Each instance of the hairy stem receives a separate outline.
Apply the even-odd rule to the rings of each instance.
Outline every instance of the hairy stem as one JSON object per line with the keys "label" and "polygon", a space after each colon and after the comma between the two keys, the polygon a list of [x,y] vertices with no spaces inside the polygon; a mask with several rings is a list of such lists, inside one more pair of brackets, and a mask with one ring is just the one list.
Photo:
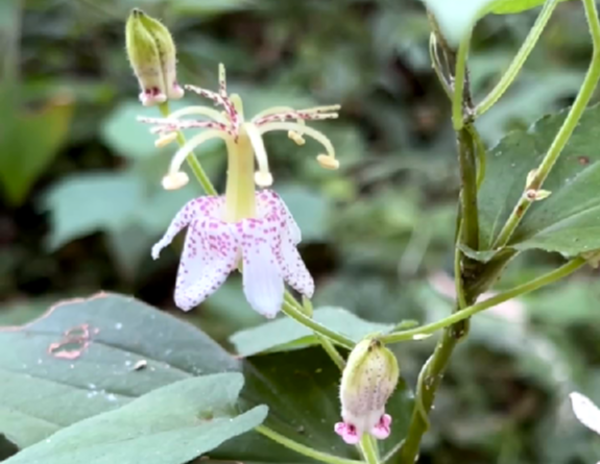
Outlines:
{"label": "hairy stem", "polygon": [[297,452],[303,455],[328,464],[363,464],[362,461],[341,458],[330,454],[318,451],[297,442],[284,436],[264,425],[259,425],[254,430],[263,435],[287,448]]}
{"label": "hairy stem", "polygon": [[393,333],[385,335],[380,338],[381,342],[387,344],[400,342],[422,338],[424,336],[434,333],[455,323],[468,318],[480,312],[517,297],[536,290],[540,288],[556,282],[566,277],[574,272],[586,263],[585,259],[581,258],[576,258],[561,267],[550,272],[531,281],[506,291],[500,293],[490,298],[467,307],[433,323],[407,330]]}
{"label": "hairy stem", "polygon": [[528,35],[507,70],[493,89],[476,107],[474,111],[475,119],[486,112],[498,101],[515,79],[533,49],[546,26],[559,0],[547,0]]}
{"label": "hairy stem", "polygon": [[[583,0],[593,44],[593,54],[590,66],[574,103],[541,163],[535,173],[527,188],[537,190],[541,188],[574,131],[597,85],[600,75],[600,26],[595,0]],[[522,195],[507,220],[494,243],[493,248],[503,247],[507,244],[530,206],[532,202],[526,195]]]}
{"label": "hairy stem", "polygon": [[373,437],[366,433],[364,433],[360,443],[360,448],[367,464],[379,464],[379,456],[378,449]]}

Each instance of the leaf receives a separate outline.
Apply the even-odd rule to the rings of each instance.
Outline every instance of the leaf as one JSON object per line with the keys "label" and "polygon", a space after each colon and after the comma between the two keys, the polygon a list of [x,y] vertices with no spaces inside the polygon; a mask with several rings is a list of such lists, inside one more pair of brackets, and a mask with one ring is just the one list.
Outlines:
{"label": "leaf", "polygon": [[[495,0],[489,8],[489,11],[495,14],[510,14],[519,13],[527,10],[532,9],[544,4],[546,0]],[[561,1],[566,1],[564,0],[558,0]]]}
{"label": "leaf", "polygon": [[[4,130],[0,130],[0,181],[10,202],[15,205],[20,205],[35,182],[52,160],[66,140],[73,111],[73,104],[71,98],[66,95],[51,102],[38,112],[17,112],[5,125]],[[3,91],[1,98],[6,98]],[[3,108],[7,105],[4,101]]]}
{"label": "leaf", "polygon": [[440,27],[445,38],[451,43],[457,45],[473,26],[476,20],[494,0],[422,0],[433,13]]}
{"label": "leaf", "polygon": [[[600,181],[600,154],[597,149],[597,128],[600,121],[600,106],[595,106],[586,110],[575,131],[543,186],[544,189],[552,192],[551,196],[532,205],[516,230],[508,245],[519,250],[535,248],[572,255],[600,248],[600,198],[597,194],[597,186]],[[564,119],[566,111],[542,118],[526,132],[521,131],[508,134],[488,155],[488,174],[482,186],[479,196],[481,242],[485,248],[489,248],[523,192],[528,173],[538,167]]]}
{"label": "leaf", "polygon": [[[241,396],[250,399],[252,404],[259,402],[267,404],[270,412],[265,424],[280,433],[313,448],[342,457],[358,459],[355,447],[346,445],[333,430],[334,424],[340,420],[339,390],[340,372],[320,346],[307,349],[252,357],[243,364],[246,384]],[[210,453],[211,458],[220,460],[274,462],[314,462],[250,432],[227,443]],[[401,378],[399,384],[386,409],[393,416],[392,435],[379,443],[382,454],[386,453],[405,437],[414,402],[412,394]]]}
{"label": "leaf", "polygon": [[[245,357],[263,352],[287,350],[291,344],[293,349],[317,344],[318,342],[313,332],[304,326],[289,318],[285,317],[245,330],[236,333],[230,339],[239,354]],[[379,332],[388,332],[394,328],[394,324],[383,324],[366,321],[341,308],[325,307],[315,310],[314,319],[329,328],[342,333],[357,342],[370,333]]]}
{"label": "leaf", "polygon": [[234,414],[238,396],[244,382],[243,375],[236,373],[211,375],[182,380],[144,395],[119,409],[101,414],[66,428],[44,441],[19,453],[6,462],[10,464],[73,464],[85,462],[91,464],[139,462],[150,464],[183,464],[215,448],[225,441],[250,430],[264,421],[268,411],[265,406],[258,406],[240,415]]}
{"label": "leaf", "polygon": [[[194,376],[235,371],[242,371],[246,379],[240,405],[244,411],[263,403],[269,407],[268,425],[277,431],[318,449],[348,457],[357,457],[355,448],[346,445],[332,430],[339,417],[338,389],[341,373],[320,347],[251,357],[241,360],[235,359],[197,329],[131,298],[116,295],[100,294],[88,299],[75,300],[59,304],[41,319],[24,327],[0,330],[0,432],[21,448],[32,445],[77,422],[126,405],[136,398],[156,389]],[[301,462],[307,460],[253,432],[228,441],[210,454],[211,458],[236,461]],[[384,451],[404,438],[413,403],[411,394],[402,380],[388,408],[394,418],[393,437],[381,443]],[[88,336],[65,345],[66,340],[86,332]]]}
{"label": "leaf", "polygon": [[51,214],[52,227],[49,242],[50,248],[57,248],[72,240],[97,231],[116,231],[124,229],[137,211],[143,200],[143,185],[139,179],[130,173],[119,173],[106,172],[100,173],[78,174],[64,178],[52,187],[46,196],[44,203],[45,207]]}
{"label": "leaf", "polygon": [[[152,390],[195,375],[237,370],[239,364],[202,332],[187,324],[131,298],[107,294],[100,294],[88,299],[78,299],[60,303],[52,308],[45,316],[26,326],[0,329],[0,432],[20,447],[28,446],[47,437],[59,429],[100,413],[115,409]],[[65,334],[68,330],[73,334],[87,334],[80,342],[65,344]],[[135,370],[136,363],[146,362],[144,369]],[[48,353],[53,345],[53,354]]]}

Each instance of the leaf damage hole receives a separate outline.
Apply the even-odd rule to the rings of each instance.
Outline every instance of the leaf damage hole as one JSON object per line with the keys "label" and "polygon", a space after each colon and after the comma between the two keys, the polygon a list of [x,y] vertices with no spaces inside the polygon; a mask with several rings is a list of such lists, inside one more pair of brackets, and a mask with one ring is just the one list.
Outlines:
{"label": "leaf damage hole", "polygon": [[71,328],[64,332],[62,339],[58,342],[51,343],[48,348],[47,353],[56,358],[73,360],[79,358],[86,350],[90,343],[90,333],[98,334],[100,330],[96,328],[91,331],[89,324],[82,324]]}

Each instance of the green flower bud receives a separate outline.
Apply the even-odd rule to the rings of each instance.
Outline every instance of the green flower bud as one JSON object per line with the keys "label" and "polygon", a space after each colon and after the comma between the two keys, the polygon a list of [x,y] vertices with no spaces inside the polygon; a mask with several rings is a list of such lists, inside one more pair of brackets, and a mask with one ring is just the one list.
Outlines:
{"label": "green flower bud", "polygon": [[385,413],[385,405],[395,389],[398,381],[400,372],[397,361],[393,353],[378,340],[374,338],[368,338],[358,343],[349,356],[346,367],[343,372],[340,391],[342,422],[335,424],[335,431],[349,444],[355,444],[359,442],[363,433],[368,433],[379,439],[384,439],[388,437],[391,431],[391,416]]}
{"label": "green flower bud", "polygon": [[176,49],[170,33],[166,27],[157,20],[150,17],[138,9],[133,9],[126,23],[126,47],[129,60],[140,85],[141,91],[139,96],[144,107],[166,102],[169,99],[180,99],[184,93],[176,78]]}

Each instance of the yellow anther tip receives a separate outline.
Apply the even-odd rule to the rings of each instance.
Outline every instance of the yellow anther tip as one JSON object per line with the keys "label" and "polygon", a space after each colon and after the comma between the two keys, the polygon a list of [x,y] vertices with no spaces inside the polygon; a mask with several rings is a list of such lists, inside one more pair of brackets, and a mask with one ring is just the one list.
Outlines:
{"label": "yellow anther tip", "polygon": [[271,174],[272,173],[267,172],[257,171],[255,174],[254,179],[256,184],[261,187],[267,187],[271,186],[273,182],[273,178]]}
{"label": "yellow anther tip", "polygon": [[339,161],[330,155],[320,154],[316,158],[321,167],[325,169],[333,170],[337,170],[339,167]]}
{"label": "yellow anther tip", "polygon": [[179,171],[180,172],[171,173],[164,177],[162,181],[162,185],[165,190],[176,190],[186,185],[189,181],[189,177],[185,172]]}
{"label": "yellow anther tip", "polygon": [[163,135],[156,140],[154,144],[157,148],[161,148],[171,143],[176,140],[177,136],[177,132],[170,132],[168,133]]}
{"label": "yellow anther tip", "polygon": [[298,133],[294,131],[290,130],[289,132],[288,130],[288,138],[289,138],[294,141],[297,145],[301,146],[305,144],[306,142],[304,138]]}

